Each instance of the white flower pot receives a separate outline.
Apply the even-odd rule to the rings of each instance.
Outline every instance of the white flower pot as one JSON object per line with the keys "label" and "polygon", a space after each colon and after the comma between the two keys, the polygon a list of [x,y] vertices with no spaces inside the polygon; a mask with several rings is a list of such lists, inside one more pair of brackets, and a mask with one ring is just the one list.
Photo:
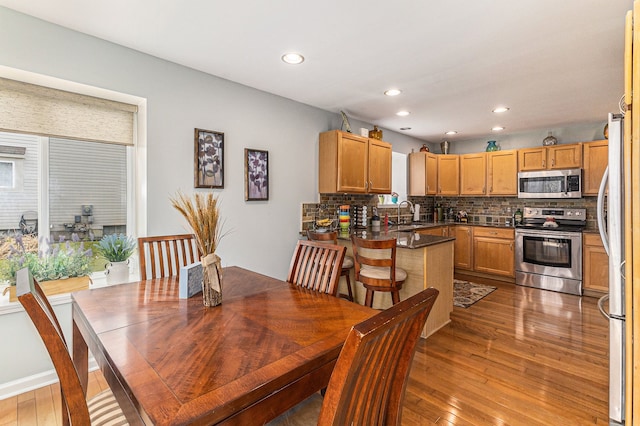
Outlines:
{"label": "white flower pot", "polygon": [[107,285],[113,285],[128,282],[129,278],[129,261],[115,262],[111,262],[106,265],[106,272],[105,270]]}

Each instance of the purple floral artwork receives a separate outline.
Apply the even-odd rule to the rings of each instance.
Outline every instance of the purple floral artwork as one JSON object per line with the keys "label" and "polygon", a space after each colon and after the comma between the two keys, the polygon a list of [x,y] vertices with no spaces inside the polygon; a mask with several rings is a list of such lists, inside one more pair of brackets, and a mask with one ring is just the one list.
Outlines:
{"label": "purple floral artwork", "polygon": [[258,200],[269,200],[269,186],[268,163],[268,151],[255,150],[251,149],[245,149],[245,156],[246,162],[245,167],[246,177],[245,200],[249,201]]}
{"label": "purple floral artwork", "polygon": [[224,188],[224,169],[223,164],[224,138],[224,134],[219,132],[200,129],[195,129],[195,181],[194,186],[198,188]]}

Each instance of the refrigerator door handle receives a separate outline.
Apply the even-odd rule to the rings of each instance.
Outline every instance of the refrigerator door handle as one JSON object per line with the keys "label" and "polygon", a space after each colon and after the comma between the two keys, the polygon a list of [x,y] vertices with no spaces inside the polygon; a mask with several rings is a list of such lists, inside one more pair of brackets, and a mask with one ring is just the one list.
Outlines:
{"label": "refrigerator door handle", "polygon": [[604,215],[604,198],[609,176],[609,168],[608,165],[604,172],[600,185],[598,193],[597,202],[597,219],[598,229],[606,252],[608,256],[610,256],[609,247],[609,241],[605,225]]}
{"label": "refrigerator door handle", "polygon": [[609,294],[607,294],[598,299],[597,306],[601,314],[607,319],[611,319],[610,315],[606,311],[604,307],[604,303],[609,300]]}

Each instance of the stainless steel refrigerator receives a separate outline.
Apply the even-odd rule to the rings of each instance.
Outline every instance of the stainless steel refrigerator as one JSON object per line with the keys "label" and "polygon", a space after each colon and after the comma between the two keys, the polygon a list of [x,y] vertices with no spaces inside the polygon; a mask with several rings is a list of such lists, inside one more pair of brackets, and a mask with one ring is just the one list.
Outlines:
{"label": "stainless steel refrigerator", "polygon": [[[623,272],[625,256],[624,249],[624,222],[625,218],[624,203],[624,178],[623,149],[624,116],[616,114],[609,114],[609,121],[608,166],[605,172],[600,186],[597,203],[598,218],[598,226],[605,249],[609,257],[609,293],[599,300],[598,305],[603,315],[609,319],[609,345],[610,349],[609,382],[609,409],[610,425],[621,425],[625,423],[625,303],[624,276]],[[608,312],[606,307],[608,299]]]}

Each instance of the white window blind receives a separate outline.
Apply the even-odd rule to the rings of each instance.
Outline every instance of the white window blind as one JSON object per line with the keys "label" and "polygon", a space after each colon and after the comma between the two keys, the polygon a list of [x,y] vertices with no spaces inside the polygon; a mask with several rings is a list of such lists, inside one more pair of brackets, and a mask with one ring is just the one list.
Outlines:
{"label": "white window blind", "polygon": [[64,91],[8,79],[0,78],[0,131],[26,133],[63,138],[129,145],[133,145],[134,115],[137,111],[137,106],[119,102]]}

